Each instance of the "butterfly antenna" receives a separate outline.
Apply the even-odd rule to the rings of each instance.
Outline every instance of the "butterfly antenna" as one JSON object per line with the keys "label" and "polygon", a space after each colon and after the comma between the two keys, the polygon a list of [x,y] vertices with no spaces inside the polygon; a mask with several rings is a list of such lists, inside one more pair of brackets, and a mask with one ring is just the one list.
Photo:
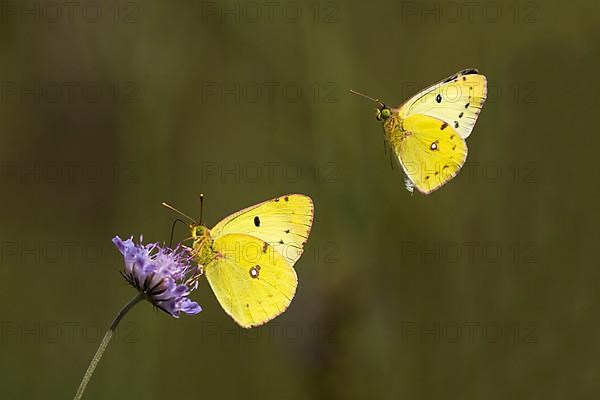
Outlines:
{"label": "butterfly antenna", "polygon": [[176,219],[175,219],[172,225],[171,233],[170,237],[169,248],[173,247],[172,246],[174,234],[175,227],[177,222],[184,223],[182,224],[186,225],[184,221],[178,218]]}
{"label": "butterfly antenna", "polygon": [[203,213],[203,210],[204,194],[200,194],[200,215],[199,222],[201,225]]}
{"label": "butterfly antenna", "polygon": [[198,225],[198,223],[193,219],[187,215],[182,212],[178,210],[172,206],[164,202],[162,202],[162,205],[167,208],[177,213],[186,218],[190,221],[195,225]]}
{"label": "butterfly antenna", "polygon": [[379,104],[381,106],[385,105],[378,99],[373,98],[362,93],[355,91],[351,89],[350,91],[351,93],[367,99]]}

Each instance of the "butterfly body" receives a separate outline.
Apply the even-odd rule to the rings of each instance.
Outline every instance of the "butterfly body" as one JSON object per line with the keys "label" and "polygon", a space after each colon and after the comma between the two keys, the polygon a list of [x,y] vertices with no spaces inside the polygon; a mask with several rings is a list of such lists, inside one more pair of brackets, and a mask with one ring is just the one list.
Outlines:
{"label": "butterfly body", "polygon": [[199,267],[199,274],[204,274],[222,307],[240,326],[247,328],[263,324],[274,318],[286,310],[295,294],[297,285],[297,277],[293,265],[299,259],[311,229],[313,218],[313,204],[310,197],[298,194],[292,194],[269,200],[247,208],[225,218],[211,229],[201,225],[191,226],[193,244],[192,248],[193,256]]}
{"label": "butterfly body", "polygon": [[199,226],[191,226],[193,244],[192,247],[194,251],[194,255],[196,262],[200,265],[205,265],[217,256],[218,252],[214,248],[214,241],[210,235],[210,229],[205,226],[197,225]]}
{"label": "butterfly body", "polygon": [[384,138],[394,153],[406,177],[406,186],[409,191],[416,187],[421,193],[428,194],[438,189],[456,176],[465,162],[468,150],[465,140],[471,133],[487,95],[487,78],[474,69],[465,69],[424,90],[411,98],[398,108],[389,108],[377,100],[373,100],[379,103],[376,112],[377,119],[383,122]]}

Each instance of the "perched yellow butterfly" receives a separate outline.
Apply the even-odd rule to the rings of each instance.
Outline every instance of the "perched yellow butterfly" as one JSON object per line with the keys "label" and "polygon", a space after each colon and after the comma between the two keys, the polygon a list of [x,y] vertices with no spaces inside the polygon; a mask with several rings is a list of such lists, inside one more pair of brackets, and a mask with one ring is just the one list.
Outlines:
{"label": "perched yellow butterfly", "polygon": [[418,93],[398,108],[389,108],[378,100],[354,91],[350,91],[377,103],[376,118],[383,123],[386,146],[391,147],[404,172],[406,188],[412,193],[415,187],[424,194],[428,194],[438,189],[457,175],[467,158],[467,146],[465,140],[471,133],[487,95],[487,79],[475,69],[465,69]]}
{"label": "perched yellow butterfly", "polygon": [[[190,227],[193,242],[192,251],[195,260],[199,266],[198,277],[204,274],[223,309],[242,327],[247,328],[258,326],[271,320],[285,311],[295,295],[297,284],[297,277],[293,265],[301,256],[312,226],[314,211],[313,202],[309,196],[298,194],[289,194],[251,206],[229,216],[224,219],[211,229],[194,222]],[[162,204],[178,212],[166,204]]]}

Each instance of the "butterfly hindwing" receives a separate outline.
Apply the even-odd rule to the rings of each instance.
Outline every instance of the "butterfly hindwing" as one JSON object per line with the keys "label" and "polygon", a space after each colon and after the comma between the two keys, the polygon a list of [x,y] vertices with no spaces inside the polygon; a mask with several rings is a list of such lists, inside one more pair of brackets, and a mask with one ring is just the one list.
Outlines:
{"label": "butterfly hindwing", "polygon": [[256,237],[268,243],[292,266],[300,257],[303,251],[303,247],[307,240],[312,226],[314,210],[313,203],[310,197],[299,194],[290,194],[266,201],[242,210],[220,221],[211,231],[211,236],[215,239],[231,233],[242,233]]}
{"label": "butterfly hindwing", "polygon": [[241,326],[245,328],[254,327],[265,323],[279,315],[287,309],[295,293],[297,285],[297,277],[295,271],[287,262],[272,246],[258,238],[244,234],[224,234],[214,241],[214,247],[218,254],[205,268],[206,277],[219,302],[225,311]]}
{"label": "butterfly hindwing", "polygon": [[431,116],[449,124],[463,139],[467,138],[471,133],[487,95],[487,79],[475,69],[465,69],[426,89],[414,96],[401,106],[397,112],[400,118],[405,118],[417,114]]}
{"label": "butterfly hindwing", "polygon": [[393,142],[394,149],[405,173],[414,186],[422,193],[428,194],[434,191],[456,176],[466,159],[467,149],[464,139],[444,121],[426,115],[412,115],[402,121],[402,135],[397,137]]}

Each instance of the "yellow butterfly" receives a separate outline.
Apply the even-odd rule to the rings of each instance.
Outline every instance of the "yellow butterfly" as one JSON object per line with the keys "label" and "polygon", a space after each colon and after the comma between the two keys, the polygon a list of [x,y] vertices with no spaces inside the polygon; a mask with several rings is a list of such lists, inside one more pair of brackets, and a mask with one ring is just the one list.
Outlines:
{"label": "yellow butterfly", "polygon": [[[242,327],[247,328],[259,326],[271,320],[285,311],[295,295],[297,284],[297,277],[293,265],[301,256],[312,226],[314,211],[313,202],[309,196],[298,194],[289,194],[251,206],[229,216],[218,223],[212,229],[195,223],[190,226],[193,243],[192,254],[199,267],[198,276],[205,274],[210,285],[223,309]],[[166,204],[162,204],[178,212]]]}
{"label": "yellow butterfly", "polygon": [[457,175],[467,158],[467,146],[465,140],[471,133],[487,95],[487,79],[475,69],[464,69],[415,95],[398,108],[389,108],[378,100],[354,91],[350,91],[378,103],[376,114],[377,120],[383,121],[385,144],[392,148],[404,172],[406,187],[411,193],[415,187],[424,194],[428,194],[438,189]]}

